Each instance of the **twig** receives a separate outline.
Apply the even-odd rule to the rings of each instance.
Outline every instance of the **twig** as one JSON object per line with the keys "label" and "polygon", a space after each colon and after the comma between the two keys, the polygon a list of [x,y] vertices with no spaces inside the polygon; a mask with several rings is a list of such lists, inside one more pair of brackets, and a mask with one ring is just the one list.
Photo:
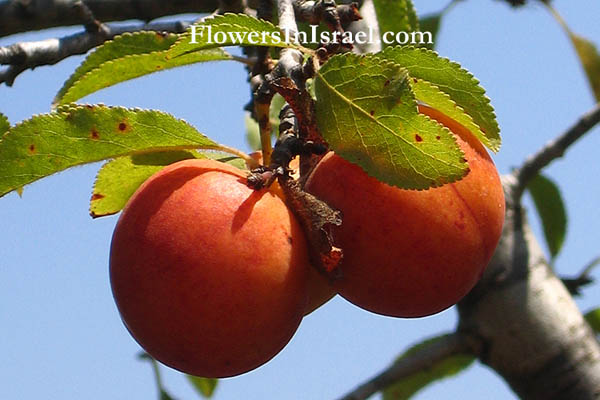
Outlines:
{"label": "twig", "polygon": [[11,87],[15,79],[20,73],[26,70],[45,65],[52,65],[64,59],[74,55],[82,54],[116,36],[127,32],[150,31],[171,32],[180,33],[185,31],[192,21],[173,21],[147,24],[123,25],[102,25],[103,29],[96,32],[85,31],[63,37],[30,42],[22,42],[0,48],[0,64],[9,66],[0,72],[0,84],[4,83]]}
{"label": "twig", "polygon": [[597,104],[594,108],[585,114],[572,126],[557,138],[549,142],[539,151],[528,158],[521,167],[512,172],[516,179],[516,185],[513,192],[515,204],[517,204],[529,182],[545,167],[554,160],[563,156],[568,147],[584,135],[600,122],[600,104]]}
{"label": "twig", "polygon": [[600,257],[597,257],[587,264],[579,275],[573,278],[560,278],[572,295],[580,295],[582,287],[594,282],[593,278],[590,277],[590,273],[596,266],[600,265]]}
{"label": "twig", "polygon": [[246,13],[255,16],[255,11],[248,8],[246,0],[219,0],[219,7],[218,12],[219,14],[230,13]]}
{"label": "twig", "polygon": [[399,360],[388,368],[344,396],[339,400],[362,400],[366,399],[375,393],[404,378],[421,371],[430,368],[439,362],[453,355],[469,353],[469,349],[462,335],[458,333],[454,333],[442,337],[428,346],[426,346]]}
{"label": "twig", "polygon": [[589,275],[594,268],[599,265],[600,265],[600,256],[594,259],[584,267],[583,271],[580,274],[580,276],[589,276]]}
{"label": "twig", "polygon": [[80,13],[83,25],[87,33],[106,34],[106,27],[100,21],[95,18],[93,13],[87,5],[81,0],[77,0],[73,5]]}

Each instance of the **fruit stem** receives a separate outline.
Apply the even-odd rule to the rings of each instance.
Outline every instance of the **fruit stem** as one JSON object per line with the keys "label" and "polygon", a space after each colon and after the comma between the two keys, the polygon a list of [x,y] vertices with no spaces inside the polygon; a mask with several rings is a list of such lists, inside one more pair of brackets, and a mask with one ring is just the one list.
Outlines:
{"label": "fruit stem", "polygon": [[263,158],[263,165],[269,165],[271,161],[272,148],[271,139],[271,132],[270,113],[269,115],[271,102],[267,102],[269,103],[255,102],[255,108],[258,121],[259,125],[261,145],[262,152]]}

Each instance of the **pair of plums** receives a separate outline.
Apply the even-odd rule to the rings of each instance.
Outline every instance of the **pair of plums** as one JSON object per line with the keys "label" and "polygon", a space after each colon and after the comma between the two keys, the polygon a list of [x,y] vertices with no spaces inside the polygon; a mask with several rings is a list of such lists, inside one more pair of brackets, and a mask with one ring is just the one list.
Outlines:
{"label": "pair of plums", "polygon": [[475,284],[492,256],[500,236],[504,218],[504,196],[497,171],[485,148],[462,125],[433,109],[421,106],[420,111],[446,126],[453,133],[469,164],[470,171],[462,180],[424,191],[404,190],[386,185],[369,176],[359,167],[332,153],[325,155],[311,175],[304,188],[343,213],[343,224],[333,230],[335,244],[344,250],[340,278],[330,282],[310,265],[304,233],[292,212],[287,208],[277,185],[258,191],[246,186],[246,173],[230,165],[211,160],[192,159],[171,164],[147,180],[130,199],[117,224],[111,245],[110,276],[113,293],[121,316],[129,332],[147,352],[162,363],[188,374],[206,377],[229,377],[255,369],[275,356],[291,339],[303,317],[337,293],[357,306],[376,313],[396,317],[418,317],[437,313],[458,302]]}

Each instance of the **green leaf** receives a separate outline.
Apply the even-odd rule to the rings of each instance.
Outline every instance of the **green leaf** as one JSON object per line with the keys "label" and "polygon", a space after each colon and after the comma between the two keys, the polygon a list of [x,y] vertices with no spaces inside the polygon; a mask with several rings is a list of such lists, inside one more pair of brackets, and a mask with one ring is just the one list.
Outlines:
{"label": "green leaf", "polygon": [[210,398],[213,394],[219,380],[212,378],[206,378],[198,377],[190,375],[186,375],[187,378],[199,394],[206,398]]}
{"label": "green leaf", "polygon": [[488,139],[477,124],[475,124],[471,116],[466,113],[463,108],[459,106],[444,92],[430,82],[416,78],[411,78],[409,82],[416,98],[421,102],[431,105],[432,107],[458,122],[462,125],[481,141],[484,142]]}
{"label": "green leaf", "polygon": [[68,89],[85,74],[97,68],[105,62],[125,57],[131,55],[145,54],[153,52],[167,50],[177,39],[177,34],[168,34],[164,35],[156,32],[138,32],[136,33],[128,33],[118,36],[98,47],[91,53],[86,58],[83,62],[69,78],[65,83],[58,93],[54,101],[55,103],[62,98]]}
{"label": "green leaf", "polygon": [[319,128],[325,139],[336,153],[361,167],[370,175],[385,183],[407,189],[425,189],[461,179],[467,172],[468,168],[452,134],[438,123],[419,113],[414,96],[407,81],[407,71],[396,64],[370,56],[359,56],[349,53],[333,57],[321,68],[315,79],[315,89],[317,100],[315,108]]}
{"label": "green leaf", "polygon": [[249,46],[290,47],[302,48],[300,46],[285,42],[285,34],[277,27],[268,21],[262,20],[243,14],[227,14],[207,18],[200,22],[191,26],[187,32],[182,34],[169,51],[170,56],[179,57],[192,52],[224,46],[240,45]]}
{"label": "green leaf", "polygon": [[174,34],[163,35],[155,32],[138,32],[133,34],[129,33],[119,36],[99,47],[96,51],[89,55],[83,63],[65,83],[54,100],[54,105],[64,104],[75,101],[89,94],[118,83],[152,73],[185,65],[202,62],[231,59],[232,57],[221,49],[209,49],[180,57],[172,58],[167,51],[176,40],[178,36]]}
{"label": "green leaf", "polygon": [[548,2],[543,2],[543,3],[551,13],[557,22],[559,23],[566,33],[571,41],[577,53],[582,64],[593,93],[597,101],[600,102],[600,55],[595,45],[590,41],[574,33],[569,27],[566,22],[554,7]]}
{"label": "green leaf", "polygon": [[151,176],[169,164],[186,159],[197,158],[209,158],[229,163],[241,169],[245,169],[245,164],[242,159],[220,152],[171,151],[167,152],[148,153],[116,158],[104,164],[98,173],[91,198],[90,205],[90,215],[94,218],[115,214],[123,209],[129,199],[141,184]]}
{"label": "green leaf", "polygon": [[[489,99],[485,94],[485,90],[479,85],[479,81],[470,73],[464,69],[458,64],[440,56],[435,52],[430,50],[403,46],[404,47],[390,47],[374,55],[394,62],[407,69],[411,77],[425,80],[436,86],[442,91],[449,95],[452,100],[469,114],[485,135],[484,144],[494,152],[499,150],[501,143],[498,126],[495,114]],[[430,104],[433,108],[437,108],[435,104]]]}
{"label": "green leaf", "polygon": [[419,31],[419,21],[415,11],[414,6],[411,0],[374,0],[373,2],[375,9],[382,42],[382,47],[385,47],[396,44],[406,44],[404,43],[398,43],[389,39],[393,36],[395,39],[397,32],[405,32],[407,33]]}
{"label": "green leaf", "polygon": [[596,309],[590,311],[585,314],[585,319],[596,334],[600,334],[600,308],[596,308]]}
{"label": "green leaf", "polygon": [[140,185],[147,179],[165,166],[184,159],[196,158],[196,154],[191,151],[173,151],[135,155],[127,157],[120,157],[103,165],[97,176],[90,203],[90,215],[94,218],[114,214],[120,211]]}
{"label": "green leaf", "polygon": [[0,113],[0,141],[2,140],[2,136],[5,132],[9,130],[10,126],[10,124],[7,117],[4,114]]}
{"label": "green leaf", "polygon": [[434,49],[441,23],[441,20],[443,13],[436,13],[421,17],[419,21],[420,30],[423,32],[427,32],[431,33],[432,37],[432,43],[424,43],[421,47],[427,48],[431,50]]}
{"label": "green leaf", "polygon": [[159,400],[175,400],[167,391],[164,387],[162,381],[159,364],[154,358],[145,352],[138,353],[138,359],[149,361],[153,371],[155,380],[159,394]]}
{"label": "green leaf", "polygon": [[567,217],[563,200],[559,189],[553,181],[542,175],[538,175],[531,180],[527,187],[531,195],[542,224],[545,238],[552,258],[554,258],[560,251],[566,235],[567,225]]}
{"label": "green leaf", "polygon": [[590,41],[580,36],[568,31],[569,36],[577,52],[596,100],[600,102],[600,55],[595,45]]}
{"label": "green leaf", "polygon": [[[404,400],[408,399],[424,387],[436,381],[454,376],[471,365],[475,359],[472,355],[460,354],[458,355],[450,356],[427,369],[421,371],[411,375],[392,385],[383,391],[383,400]],[[439,336],[424,341],[410,348],[397,359],[400,360],[412,354],[417,351],[425,349],[434,344],[445,336]]]}
{"label": "green leaf", "polygon": [[127,109],[120,107],[71,105],[61,107],[55,112],[35,116],[11,128],[0,143],[0,196],[34,181],[74,166],[122,156],[160,151],[194,149],[220,149],[220,145],[200,133],[191,125],[168,114],[152,110]]}

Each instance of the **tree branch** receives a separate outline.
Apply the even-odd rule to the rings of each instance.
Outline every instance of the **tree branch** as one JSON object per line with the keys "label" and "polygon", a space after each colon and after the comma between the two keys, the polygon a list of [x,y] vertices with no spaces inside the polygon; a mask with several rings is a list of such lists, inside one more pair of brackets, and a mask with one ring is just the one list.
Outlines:
{"label": "tree branch", "polygon": [[[73,0],[39,0],[35,1],[21,0],[0,1],[0,37],[28,31],[44,29],[61,26],[78,25],[82,23],[80,11],[73,7]],[[104,22],[119,21],[135,19],[147,21],[164,16],[186,13],[209,13],[218,8],[219,2],[215,0],[165,1],[158,0],[86,0],[85,3],[97,19]]]}
{"label": "tree branch", "polygon": [[465,339],[460,333],[454,333],[443,337],[439,340],[401,359],[382,372],[344,396],[339,400],[362,400],[366,399],[375,393],[404,378],[421,371],[430,368],[439,362],[453,355],[469,353],[469,349]]}
{"label": "tree branch", "polygon": [[15,79],[20,73],[26,70],[45,65],[51,65],[71,56],[85,53],[91,49],[120,34],[145,30],[151,31],[170,32],[180,33],[185,31],[192,22],[173,21],[175,22],[163,22],[147,24],[123,25],[102,25],[103,29],[96,31],[84,31],[61,38],[55,38],[32,42],[23,42],[0,48],[0,64],[10,66],[0,71],[0,84],[4,83],[11,87]]}
{"label": "tree branch", "polygon": [[554,160],[563,156],[568,147],[584,135],[600,122],[600,104],[597,104],[593,109],[585,114],[571,127],[557,138],[549,142],[539,151],[527,159],[521,167],[512,173],[516,178],[516,186],[513,193],[515,203],[518,202],[528,184],[540,171]]}
{"label": "tree branch", "polygon": [[505,190],[506,214],[502,235],[494,254],[477,285],[458,303],[459,319],[459,330],[478,342],[471,345],[479,360],[493,369],[502,377],[520,399],[529,400],[597,399],[600,385],[600,348],[599,343],[570,294],[549,266],[542,249],[526,220],[526,214],[519,203],[513,203],[514,196],[509,192],[517,185],[515,175],[502,176]]}
{"label": "tree branch", "polygon": [[338,24],[344,27],[350,23],[361,19],[358,9],[358,2],[354,2],[349,4],[336,5],[333,0],[320,0],[316,1],[310,0],[295,0],[293,2],[296,15],[298,21],[304,21],[313,24],[319,24],[322,20],[326,22],[331,30],[335,30],[339,29]]}

